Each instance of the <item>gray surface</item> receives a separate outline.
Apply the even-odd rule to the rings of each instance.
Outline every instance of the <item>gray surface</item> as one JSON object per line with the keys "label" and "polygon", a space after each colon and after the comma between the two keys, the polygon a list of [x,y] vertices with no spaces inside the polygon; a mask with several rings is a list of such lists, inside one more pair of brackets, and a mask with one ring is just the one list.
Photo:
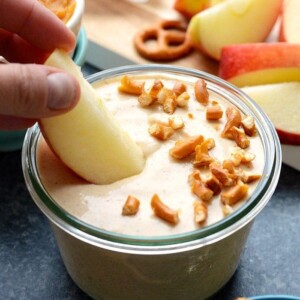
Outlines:
{"label": "gray surface", "polygon": [[[21,155],[20,151],[0,153],[0,285],[0,299],[90,299],[76,287],[66,272],[47,221],[30,198],[25,186],[21,169]],[[283,166],[279,184],[272,199],[256,220],[253,227],[238,269],[234,276],[229,282],[213,299],[218,300],[232,300],[238,296],[252,296],[262,294],[285,294],[300,296],[300,172],[284,165]],[[84,74],[90,73],[96,70],[84,66]]]}

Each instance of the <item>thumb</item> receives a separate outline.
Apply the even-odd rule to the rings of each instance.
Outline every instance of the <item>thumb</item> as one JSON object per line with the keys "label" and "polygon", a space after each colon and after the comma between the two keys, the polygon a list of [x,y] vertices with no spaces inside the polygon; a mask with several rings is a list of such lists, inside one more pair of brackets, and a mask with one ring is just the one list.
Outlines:
{"label": "thumb", "polygon": [[41,65],[27,64],[28,65],[13,64],[0,65],[0,114],[3,115],[19,117],[36,119],[53,116],[66,112],[74,107],[78,101],[80,96],[80,86],[74,77],[60,70],[54,68]]}

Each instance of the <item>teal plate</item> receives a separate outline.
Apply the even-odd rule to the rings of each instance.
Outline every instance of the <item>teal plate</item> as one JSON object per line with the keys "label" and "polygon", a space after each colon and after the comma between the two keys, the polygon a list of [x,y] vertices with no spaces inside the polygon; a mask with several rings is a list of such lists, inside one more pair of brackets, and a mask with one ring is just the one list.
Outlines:
{"label": "teal plate", "polygon": [[[27,130],[20,130],[18,131],[0,131],[0,151],[4,152],[18,150],[22,148],[23,141],[26,131]],[[76,64],[80,66],[82,66],[83,65],[85,60],[88,42],[85,30],[86,29],[82,28],[81,29],[78,35],[77,45],[73,55],[73,59]]]}
{"label": "teal plate", "polygon": [[285,295],[262,295],[264,296],[259,296],[251,297],[248,299],[255,300],[300,300],[300,297],[291,296]]}

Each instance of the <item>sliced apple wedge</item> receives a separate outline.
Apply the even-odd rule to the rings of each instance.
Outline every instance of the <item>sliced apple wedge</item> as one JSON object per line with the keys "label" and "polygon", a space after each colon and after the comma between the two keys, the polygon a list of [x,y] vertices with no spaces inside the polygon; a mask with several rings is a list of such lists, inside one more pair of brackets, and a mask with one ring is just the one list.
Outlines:
{"label": "sliced apple wedge", "polygon": [[226,0],[175,0],[174,4],[173,5],[174,9],[176,10],[184,16],[189,19],[201,11],[224,1]]}
{"label": "sliced apple wedge", "polygon": [[219,61],[222,48],[227,45],[235,44],[248,43],[263,42],[271,31],[279,15],[282,2],[282,0],[266,0],[262,2],[261,0],[228,0],[204,10],[195,15],[191,20],[188,27],[188,36],[194,46],[213,58]]}
{"label": "sliced apple wedge", "polygon": [[279,35],[279,41],[283,42],[294,43],[300,43],[300,20],[299,16],[300,10],[300,1],[298,0],[284,0],[284,3],[282,11],[282,16],[280,24]]}
{"label": "sliced apple wedge", "polygon": [[41,119],[39,123],[43,136],[55,154],[71,169],[80,176],[90,182],[97,184],[108,184],[127,177],[140,173],[144,166],[144,159],[142,151],[135,142],[131,139],[127,133],[122,130],[106,107],[102,100],[98,98],[94,89],[83,77],[79,69],[71,59],[68,54],[61,50],[56,50],[49,58],[46,62],[47,65],[56,67],[64,70],[70,73],[77,78],[81,87],[81,97],[78,104],[74,109],[67,113],[59,116]]}
{"label": "sliced apple wedge", "polygon": [[292,81],[300,81],[300,44],[278,43],[254,43],[252,44],[243,44],[226,46],[222,50],[219,71],[219,76],[224,79],[240,87],[247,86]]}
{"label": "sliced apple wedge", "polygon": [[259,104],[269,117],[276,129],[280,138],[281,143],[286,144],[300,145],[300,82],[283,82],[285,83],[280,83],[256,86],[242,88],[243,91],[250,96],[253,100]]}

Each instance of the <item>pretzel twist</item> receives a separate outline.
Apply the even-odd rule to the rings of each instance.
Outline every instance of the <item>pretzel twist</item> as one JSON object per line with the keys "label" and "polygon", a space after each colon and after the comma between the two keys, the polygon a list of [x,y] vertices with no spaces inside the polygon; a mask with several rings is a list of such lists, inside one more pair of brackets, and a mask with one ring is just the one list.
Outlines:
{"label": "pretzel twist", "polygon": [[[136,49],[140,55],[147,59],[155,61],[168,61],[175,60],[184,56],[188,54],[192,50],[192,46],[186,36],[186,28],[185,24],[180,21],[176,20],[163,20],[149,27],[138,32],[134,39],[134,44]],[[153,39],[157,42],[153,45],[149,46],[147,42],[152,41]]]}

